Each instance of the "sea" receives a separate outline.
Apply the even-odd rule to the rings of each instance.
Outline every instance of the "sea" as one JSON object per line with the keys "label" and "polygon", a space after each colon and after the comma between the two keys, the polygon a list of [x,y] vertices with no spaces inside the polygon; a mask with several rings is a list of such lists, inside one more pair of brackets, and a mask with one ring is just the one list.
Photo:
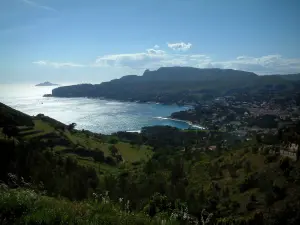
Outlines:
{"label": "sea", "polygon": [[41,113],[64,123],[69,124],[75,122],[77,125],[76,129],[83,129],[104,134],[109,134],[120,131],[135,132],[140,132],[142,127],[159,125],[176,127],[182,129],[188,129],[191,125],[187,122],[174,120],[167,118],[171,113],[189,109],[191,106],[164,105],[155,103],[146,103],[124,102],[109,100],[85,98],[67,98],[43,97],[44,94],[49,94],[54,87],[40,87],[30,84],[0,84],[0,102],[25,113],[33,116]]}

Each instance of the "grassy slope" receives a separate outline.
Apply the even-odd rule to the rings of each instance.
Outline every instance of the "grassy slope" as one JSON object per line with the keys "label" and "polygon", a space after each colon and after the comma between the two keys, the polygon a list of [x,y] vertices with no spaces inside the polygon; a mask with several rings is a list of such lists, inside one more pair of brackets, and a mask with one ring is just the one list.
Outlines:
{"label": "grassy slope", "polygon": [[[0,221],[2,225],[19,224],[41,224],[45,225],[56,224],[71,224],[84,225],[95,224],[99,225],[103,224],[124,224],[157,225],[162,223],[162,219],[158,218],[151,218],[141,213],[132,213],[124,211],[124,206],[113,204],[110,201],[98,203],[96,201],[74,202],[62,199],[57,199],[41,195],[31,190],[20,189],[10,190],[5,190],[0,188]],[[166,221],[163,224],[167,225],[176,224],[175,222],[170,221]]]}
{"label": "grassy slope", "polygon": [[[108,143],[103,139],[99,138],[95,136],[88,135],[80,131],[71,132],[67,130],[60,132],[56,131],[54,126],[48,122],[44,121],[40,119],[34,119],[34,125],[33,129],[21,132],[22,137],[26,140],[33,138],[37,138],[41,137],[46,134],[55,133],[59,136],[64,138],[74,145],[79,145],[83,147],[94,151],[101,150],[105,156],[111,156],[109,148],[112,144]],[[123,142],[119,142],[115,145],[125,162],[135,162],[149,159],[152,154],[151,148],[147,146],[139,146],[131,145],[128,143]],[[94,167],[103,172],[114,171],[116,168],[108,165],[104,163],[100,163],[94,162],[93,158],[87,157],[78,156],[72,153],[67,153],[68,155],[72,155],[76,157],[80,163],[90,166]],[[56,151],[62,151],[68,148],[72,148],[72,145],[66,146],[56,145],[52,148]]]}
{"label": "grassy slope", "polygon": [[[265,194],[257,184],[242,193],[239,188],[246,178],[255,173],[263,173],[267,175],[266,179],[280,186],[285,184],[289,181],[287,179],[280,170],[278,165],[282,157],[277,157],[271,162],[266,162],[266,156],[259,153],[253,153],[246,148],[231,152],[225,153],[212,161],[200,161],[191,168],[188,178],[191,187],[203,187],[205,191],[211,190],[212,184],[218,184],[218,186],[222,188],[227,187],[229,191],[228,197],[230,201],[238,202],[239,206],[235,213],[242,215],[246,215],[254,213],[255,211],[247,210],[246,206],[249,201],[251,195],[255,196],[256,199],[255,210],[264,209],[265,207]],[[232,176],[229,172],[229,167],[234,165],[237,165],[236,176]],[[218,168],[217,171],[222,171],[210,175],[211,168]],[[245,170],[245,162],[249,162],[250,167],[250,171]],[[224,203],[223,206],[219,201],[218,207],[224,207]],[[287,195],[292,195],[292,194],[287,191]],[[227,198],[223,196],[221,199],[223,200]],[[218,194],[222,196],[221,190]],[[280,201],[276,203],[279,204]]]}
{"label": "grassy slope", "polygon": [[21,112],[11,108],[1,103],[0,104],[0,127],[6,125],[10,125],[23,126],[21,125],[31,126],[33,125],[31,117]]}
{"label": "grassy slope", "polygon": [[[1,103],[0,104],[0,127],[1,131],[0,138],[4,138],[2,131],[1,124],[17,125],[20,130],[19,137],[25,140],[29,140],[33,138],[41,140],[43,139],[46,142],[50,140],[50,137],[43,137],[46,135],[52,134],[65,140],[69,145],[63,145],[55,144],[52,149],[55,151],[61,152],[66,149],[72,149],[76,146],[80,146],[86,149],[93,151],[101,150],[106,157],[112,155],[109,149],[112,144],[107,140],[114,138],[111,136],[103,138],[90,132],[84,132],[75,130],[71,132],[65,129],[56,129],[66,126],[60,122],[46,116],[32,117],[9,107]],[[115,144],[125,163],[131,163],[149,159],[152,155],[151,147],[145,146],[138,146],[123,142],[119,142]],[[95,162],[91,157],[84,157],[71,153],[67,153],[68,155],[72,155],[77,158],[80,163],[96,168],[100,172],[109,172],[116,171],[117,168],[104,163]]]}

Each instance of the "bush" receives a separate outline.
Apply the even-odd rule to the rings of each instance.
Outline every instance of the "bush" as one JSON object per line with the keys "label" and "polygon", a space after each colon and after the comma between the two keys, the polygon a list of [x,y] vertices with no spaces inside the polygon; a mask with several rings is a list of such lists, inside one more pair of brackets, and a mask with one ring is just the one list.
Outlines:
{"label": "bush", "polygon": [[239,188],[241,193],[242,193],[250,189],[255,187],[256,185],[257,176],[256,174],[252,174],[248,176],[244,179],[244,181],[240,184]]}
{"label": "bush", "polygon": [[[14,189],[16,190],[0,191],[0,220],[2,225],[20,224],[35,225],[71,224],[82,225],[90,225],[95,224],[99,225],[118,224],[156,225],[161,225],[162,218],[156,217],[152,219],[144,214],[136,213],[131,213],[128,211],[123,211],[120,206],[107,201],[103,202],[104,201],[73,202],[65,200],[59,200],[52,198],[43,196],[33,191],[20,189]],[[175,222],[165,219],[165,225],[175,225]]]}
{"label": "bush", "polygon": [[253,146],[252,148],[252,152],[253,154],[257,154],[258,152],[258,147],[257,146]]}
{"label": "bush", "polygon": [[287,157],[284,158],[280,160],[280,166],[279,164],[280,169],[284,172],[284,176],[287,177],[291,176],[290,175],[290,172],[292,169],[291,163],[289,158]]}
{"label": "bush", "polygon": [[111,138],[108,142],[111,144],[117,144],[118,143],[118,139],[116,138]]}
{"label": "bush", "polygon": [[269,163],[273,162],[277,160],[277,155],[268,155],[266,156],[265,157],[264,163],[265,161],[265,163]]}

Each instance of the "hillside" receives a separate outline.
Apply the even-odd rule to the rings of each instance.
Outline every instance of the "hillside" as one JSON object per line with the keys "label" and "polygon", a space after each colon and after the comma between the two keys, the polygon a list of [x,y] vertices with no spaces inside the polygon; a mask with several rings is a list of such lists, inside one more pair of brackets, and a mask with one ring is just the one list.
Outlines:
{"label": "hillside", "polygon": [[[34,224],[53,225],[62,224],[91,225],[123,224],[156,225],[162,225],[161,221],[165,221],[159,217],[153,219],[142,213],[134,213],[126,209],[126,202],[119,204],[114,204],[108,200],[104,202],[99,202],[97,198],[82,202],[74,202],[64,199],[60,199],[46,196],[35,191],[22,188],[8,190],[0,188],[0,221],[2,225],[23,224]],[[175,221],[170,220],[163,223],[166,225],[180,225]]]}
{"label": "hillside", "polygon": [[23,126],[21,125],[29,126],[33,126],[33,122],[31,117],[21,112],[11,108],[1,103],[0,104],[0,127],[2,127],[8,125]]}
{"label": "hillside", "polygon": [[[32,117],[11,108],[1,103],[1,111],[0,139],[1,143],[5,145],[8,144],[5,135],[10,136],[21,142],[39,143],[39,148],[48,150],[62,156],[69,156],[75,158],[79,164],[86,166],[87,165],[97,169],[97,173],[101,174],[106,173],[113,173],[118,171],[118,165],[122,162],[131,164],[130,163],[138,162],[142,160],[147,160],[152,154],[151,147],[144,145],[134,145],[124,142],[119,141],[116,137],[97,134],[84,130],[80,131],[75,129],[76,124],[67,125],[53,119],[42,114]],[[15,128],[14,133],[6,134],[1,126],[3,127],[8,126]]]}
{"label": "hillside", "polygon": [[95,85],[89,84],[85,84],[55,88],[52,92],[53,97],[100,97],[128,101],[139,101],[144,102],[151,101],[163,103],[178,103],[180,104],[196,102],[204,98],[208,95],[213,96],[219,96],[238,90],[249,90],[256,91],[263,90],[270,87],[280,90],[284,87],[286,89],[292,88],[292,80],[284,79],[280,76],[259,76],[254,73],[236,70],[226,69],[203,69],[187,67],[163,67],[153,71],[146,70],[142,76],[129,75],[121,78]]}
{"label": "hillside", "polygon": [[[295,161],[277,154],[272,154],[270,147],[259,141],[255,136],[249,141],[237,141],[231,134],[216,130],[181,130],[171,127],[144,127],[140,134],[136,133],[119,132],[111,135],[102,135],[83,130],[76,130],[76,124],[66,125],[44,115],[38,115],[32,118],[34,125],[28,127],[23,123],[18,124],[18,132],[10,137],[0,133],[0,223],[5,224],[153,224],[201,224],[201,219],[209,216],[205,212],[212,213],[208,224],[224,225],[231,224],[266,224],[270,225],[285,224],[296,225],[300,220],[300,216],[298,212],[300,196],[300,166],[299,161]],[[299,143],[300,124],[295,124],[291,130],[285,129],[280,132],[280,136],[276,134],[273,139],[286,140],[285,136],[295,143]],[[210,150],[210,146],[215,146],[214,150]]]}
{"label": "hillside", "polygon": [[296,74],[292,74],[284,75],[278,75],[285,79],[290,80],[299,81],[300,79],[300,73]]}

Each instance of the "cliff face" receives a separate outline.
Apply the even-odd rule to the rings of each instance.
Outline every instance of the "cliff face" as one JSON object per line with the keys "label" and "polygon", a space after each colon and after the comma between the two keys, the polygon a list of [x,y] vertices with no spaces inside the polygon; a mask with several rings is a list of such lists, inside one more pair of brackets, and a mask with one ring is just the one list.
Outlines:
{"label": "cliff face", "polygon": [[52,92],[53,96],[58,97],[101,97],[129,101],[155,101],[163,103],[190,103],[199,100],[205,95],[217,96],[226,93],[231,90],[238,89],[249,89],[271,84],[276,83],[286,83],[291,82],[278,76],[270,79],[262,79],[262,77],[250,72],[227,69],[203,69],[188,67],[163,67],[153,71],[146,70],[142,76],[131,75],[125,76],[121,78],[95,85],[87,84],[76,85],[56,88]]}

